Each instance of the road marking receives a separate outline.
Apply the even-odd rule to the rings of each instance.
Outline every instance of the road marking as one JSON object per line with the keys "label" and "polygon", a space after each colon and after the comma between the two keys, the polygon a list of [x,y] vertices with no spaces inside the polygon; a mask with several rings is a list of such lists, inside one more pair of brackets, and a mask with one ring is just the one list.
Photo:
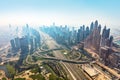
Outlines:
{"label": "road marking", "polygon": [[73,79],[73,80],[77,80],[75,77],[65,64],[63,62],[64,65],[67,69],[71,75]]}

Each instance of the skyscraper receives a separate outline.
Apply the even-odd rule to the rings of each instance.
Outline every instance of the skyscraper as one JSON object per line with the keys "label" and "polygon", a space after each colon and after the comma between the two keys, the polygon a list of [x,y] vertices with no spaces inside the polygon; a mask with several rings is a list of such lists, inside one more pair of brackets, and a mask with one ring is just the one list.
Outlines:
{"label": "skyscraper", "polygon": [[90,26],[90,33],[91,33],[94,27],[93,21]]}
{"label": "skyscraper", "polygon": [[23,53],[27,53],[29,50],[29,46],[28,42],[27,37],[22,37],[21,39],[20,37],[20,42],[21,52]]}
{"label": "skyscraper", "polygon": [[10,39],[10,43],[13,51],[14,49],[15,51],[15,42],[13,38],[11,41]]}
{"label": "skyscraper", "polygon": [[15,38],[15,45],[17,52],[20,48],[20,40],[17,36],[17,38]]}

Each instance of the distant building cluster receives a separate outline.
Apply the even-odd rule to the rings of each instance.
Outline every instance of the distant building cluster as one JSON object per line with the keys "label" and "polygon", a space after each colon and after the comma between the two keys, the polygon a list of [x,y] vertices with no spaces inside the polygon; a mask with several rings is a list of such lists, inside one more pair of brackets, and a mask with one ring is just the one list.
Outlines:
{"label": "distant building cluster", "polygon": [[73,27],[71,28],[66,25],[64,27],[62,26],[58,26],[52,25],[51,27],[47,27],[43,26],[45,27],[40,27],[41,31],[42,31],[48,34],[54,38],[58,43],[63,44],[69,46],[77,44],[84,40],[90,33],[90,31],[89,27],[85,27],[84,25],[79,28],[80,29],[76,29]]}
{"label": "distant building cluster", "polygon": [[71,46],[79,43],[84,42],[84,48],[88,48],[92,50],[97,53],[105,64],[106,65],[111,65],[115,67],[120,67],[120,53],[115,51],[113,48],[114,47],[113,44],[113,36],[110,36],[110,31],[109,27],[107,30],[106,26],[104,27],[102,31],[101,30],[101,25],[97,23],[99,22],[96,19],[96,21],[91,23],[90,27],[80,26],[80,28],[76,30],[74,27],[70,29],[71,28],[67,26],[67,25],[63,27],[64,26],[56,26],[55,24],[50,27],[46,27],[46,26],[40,28],[41,30],[42,31],[48,34],[54,38],[58,43],[63,44],[69,46]]}
{"label": "distant building cluster", "polygon": [[13,39],[10,40],[11,45],[12,49],[12,51],[16,52],[17,51],[21,50],[21,53],[26,53],[30,52],[31,53],[35,50],[40,47],[40,35],[38,31],[32,28],[30,28],[27,24],[25,28],[24,26],[22,31],[23,35],[24,36],[20,37],[18,36]]}
{"label": "distant building cluster", "polygon": [[36,49],[40,48],[40,44],[41,40],[40,42],[40,36],[39,32],[35,29],[31,28],[27,25],[26,26],[22,28],[22,34],[21,35],[23,36],[20,37],[18,36],[10,40],[11,48],[11,49],[13,52],[17,52],[20,51],[21,52],[20,59],[18,61],[18,65],[22,65],[23,61],[26,57],[28,53],[32,54],[35,50],[36,52]]}
{"label": "distant building cluster", "polygon": [[61,27],[57,26],[54,25],[50,27],[42,27],[41,31],[42,30],[44,32],[45,32],[51,36],[59,43],[67,45],[73,44],[77,42],[76,40],[77,36],[76,34],[77,34],[75,30],[73,29],[72,28],[71,32],[67,26],[64,27],[60,26]]}
{"label": "distant building cluster", "polygon": [[[90,27],[80,26],[80,28],[76,29],[73,27],[71,28],[66,25],[64,27],[62,26],[56,26],[54,23],[52,26],[48,27],[49,26],[40,27],[40,30],[48,34],[52,37],[59,43],[65,45],[69,47],[73,45],[79,44],[80,43],[84,43],[84,46],[82,47],[90,49],[97,53],[105,64],[106,65],[111,65],[113,67],[119,67],[120,69],[120,52],[115,51],[115,50],[112,48],[116,46],[113,45],[113,36],[110,36],[110,29],[107,29],[106,26],[104,27],[102,31],[101,30],[101,25],[97,23],[99,22],[96,19],[96,21],[91,23]],[[22,53],[26,52],[30,52],[31,53],[36,50],[36,49],[40,47],[40,35],[38,31],[32,28],[28,28],[30,27],[27,25],[23,29],[24,36],[22,37],[17,37],[13,39],[10,41],[12,48],[13,51],[16,51],[21,50]]]}

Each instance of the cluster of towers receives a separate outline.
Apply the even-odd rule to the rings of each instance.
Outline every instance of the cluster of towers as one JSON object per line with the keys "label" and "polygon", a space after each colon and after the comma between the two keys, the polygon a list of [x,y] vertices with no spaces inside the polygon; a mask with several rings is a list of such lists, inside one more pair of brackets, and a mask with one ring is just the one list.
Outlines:
{"label": "cluster of towers", "polygon": [[104,46],[112,47],[113,36],[109,36],[110,34],[110,29],[106,29],[106,26],[105,26],[102,33],[101,46],[105,47]]}
{"label": "cluster of towers", "polygon": [[[58,43],[69,46],[74,45],[79,43],[84,42],[84,48],[87,48],[92,50],[97,53],[105,64],[106,65],[110,64],[115,65],[119,66],[118,65],[119,62],[120,64],[120,59],[119,61],[120,56],[118,56],[118,54],[114,52],[112,45],[113,47],[113,36],[110,36],[110,31],[109,27],[107,30],[106,26],[105,26],[102,31],[101,29],[101,25],[97,23],[99,22],[96,19],[96,21],[91,23],[90,27],[80,26],[80,28],[78,29],[73,28],[75,27],[71,28],[66,26],[64,27],[60,26],[56,26],[54,25],[50,27],[46,27],[46,26],[40,28],[41,30],[42,31],[48,34],[54,38]],[[111,60],[112,58],[114,61],[113,63]]]}
{"label": "cluster of towers", "polygon": [[30,52],[31,53],[35,50],[40,47],[40,35],[38,31],[32,28],[29,28],[29,26],[27,24],[26,27],[23,27],[22,32],[22,37],[18,37],[18,36],[10,40],[11,45],[12,49],[12,51],[16,52],[17,51],[21,50],[21,53],[26,53]]}
{"label": "cluster of towers", "polygon": [[90,31],[89,27],[85,27],[84,25],[79,28],[81,29],[78,29],[77,38],[77,42],[80,43],[80,42],[85,40],[90,33]]}
{"label": "cluster of towers", "polygon": [[[40,30],[48,34],[52,37],[59,43],[67,46],[71,46],[79,43],[84,42],[84,48],[88,48],[96,52],[102,59],[105,63],[106,65],[110,64],[114,64],[116,65],[119,66],[118,63],[120,63],[119,58],[120,58],[120,54],[118,57],[118,54],[112,49],[113,43],[113,36],[110,36],[110,29],[107,29],[106,26],[104,27],[102,31],[101,30],[101,25],[97,23],[99,22],[96,19],[96,21],[91,23],[90,27],[80,26],[80,28],[78,29],[73,28],[75,27],[68,27],[66,24],[63,28],[63,26],[56,26],[55,24],[49,27],[43,26],[45,27],[40,27]],[[27,52],[33,53],[36,49],[40,47],[40,35],[38,31],[32,28],[29,28],[29,27],[27,24],[26,27],[23,27],[23,36],[21,37],[17,37],[13,39],[10,40],[10,41],[12,48],[13,51],[17,51],[21,50],[22,53],[29,53]],[[115,62],[113,63],[111,60],[111,59],[115,60]],[[116,57],[116,59],[113,58]]]}
{"label": "cluster of towers", "polygon": [[98,21],[95,21],[95,23],[92,22],[90,27],[90,31],[91,31],[89,35],[85,40],[84,43],[84,47],[87,48],[88,48],[96,52],[97,54],[98,52],[98,54],[102,60],[105,64],[106,65],[114,65],[114,67],[116,67],[120,66],[120,64],[117,63],[120,63],[119,58],[120,58],[120,54],[113,50],[113,36],[110,36],[110,31],[109,27],[107,30],[106,25],[103,29],[101,33],[101,25],[98,25]]}
{"label": "cluster of towers", "polygon": [[43,26],[45,27],[40,27],[41,31],[42,31],[48,34],[54,38],[58,43],[63,44],[68,46],[77,44],[78,43],[82,41],[89,35],[90,31],[89,27],[85,27],[84,25],[82,26],[78,29],[75,29],[73,26],[72,28],[67,26],[66,24],[65,27],[61,26],[56,26],[54,25],[50,27],[47,27]]}
{"label": "cluster of towers", "polygon": [[41,30],[46,33],[53,37],[58,43],[63,44],[68,44],[66,45],[70,44],[74,44],[76,42],[77,34],[76,36],[76,32],[73,28],[70,32],[70,30],[66,25],[65,27],[59,26],[61,27],[57,26],[54,25],[50,27],[41,27]]}
{"label": "cluster of towers", "polygon": [[101,35],[101,25],[99,24],[98,26],[98,21],[95,21],[95,23],[92,22],[90,28],[91,33],[90,34],[85,40],[85,47],[87,48],[91,48],[99,52],[100,47],[107,47],[105,46],[109,47],[112,47],[113,36],[110,36],[110,29],[106,29],[106,25],[104,28]]}

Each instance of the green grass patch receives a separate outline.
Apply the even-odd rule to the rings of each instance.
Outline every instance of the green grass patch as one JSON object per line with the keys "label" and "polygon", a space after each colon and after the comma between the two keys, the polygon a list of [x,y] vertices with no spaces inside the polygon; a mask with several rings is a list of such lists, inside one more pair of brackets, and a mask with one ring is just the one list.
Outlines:
{"label": "green grass patch", "polygon": [[17,79],[13,79],[16,80],[27,80],[24,78],[15,78]]}
{"label": "green grass patch", "polygon": [[49,80],[64,80],[64,79],[57,76],[53,74],[52,73],[49,77]]}
{"label": "green grass patch", "polygon": [[43,64],[43,66],[46,70],[55,75],[56,75],[54,71],[46,64]]}
{"label": "green grass patch", "polygon": [[0,73],[0,76],[2,76],[2,73]]}
{"label": "green grass patch", "polygon": [[39,60],[43,60],[43,58],[41,57],[36,56],[32,56],[32,58],[35,62]]}
{"label": "green grass patch", "polygon": [[31,72],[37,74],[35,73],[40,73],[41,72],[41,68],[40,70],[39,66],[35,66],[32,70],[31,68]]}
{"label": "green grass patch", "polygon": [[14,76],[16,72],[14,66],[13,66],[9,64],[7,64],[6,67],[10,75],[10,77],[14,77]]}
{"label": "green grass patch", "polygon": [[3,80],[7,80],[4,76],[2,79]]}
{"label": "green grass patch", "polygon": [[38,75],[30,75],[29,77],[33,79],[34,80],[45,80],[45,78],[40,74],[36,74]]}

